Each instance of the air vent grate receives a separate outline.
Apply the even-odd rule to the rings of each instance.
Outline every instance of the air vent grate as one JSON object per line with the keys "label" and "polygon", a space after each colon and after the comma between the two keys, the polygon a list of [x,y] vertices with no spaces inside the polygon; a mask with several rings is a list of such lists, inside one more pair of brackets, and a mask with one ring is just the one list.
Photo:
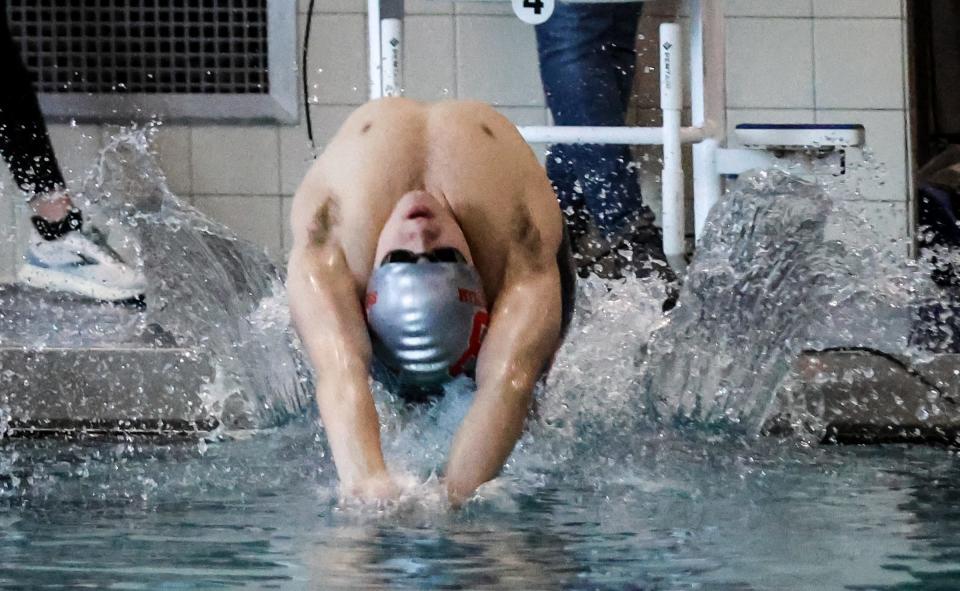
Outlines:
{"label": "air vent grate", "polygon": [[[294,78],[284,73],[273,75],[273,66],[284,63],[295,65],[295,1],[283,0],[5,0],[11,32],[47,106],[69,104],[68,96],[100,97],[102,103],[112,105],[103,115],[116,114],[117,99],[124,96],[161,97],[136,103],[139,109],[155,105],[166,114],[218,119],[217,108],[199,109],[196,99],[204,96],[235,97],[232,102],[218,104],[221,111],[227,104],[226,117],[278,118],[277,110],[264,101],[266,94],[284,105],[279,118],[290,119]],[[172,97],[195,97],[193,103],[179,109]],[[96,103],[86,98],[79,103],[88,110]],[[260,105],[268,113],[258,113],[254,105]],[[251,97],[245,103],[238,100],[244,96]]]}
{"label": "air vent grate", "polygon": [[111,92],[215,94],[269,93],[267,70],[267,0],[100,0],[94,4],[87,0],[8,0],[11,33],[18,40],[23,58],[32,72],[39,91],[48,93],[63,92],[105,93]]}

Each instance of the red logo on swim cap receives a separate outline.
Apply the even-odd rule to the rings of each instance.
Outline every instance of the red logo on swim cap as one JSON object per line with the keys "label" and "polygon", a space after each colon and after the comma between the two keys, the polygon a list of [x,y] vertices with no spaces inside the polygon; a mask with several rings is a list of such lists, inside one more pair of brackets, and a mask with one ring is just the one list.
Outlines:
{"label": "red logo on swim cap", "polygon": [[489,313],[485,310],[480,310],[475,313],[468,347],[461,357],[450,368],[449,372],[452,377],[460,375],[470,361],[478,356],[483,339],[485,335],[489,320]]}
{"label": "red logo on swim cap", "polygon": [[377,300],[377,292],[370,292],[366,294],[365,303],[365,308],[367,312],[376,304]]}
{"label": "red logo on swim cap", "polygon": [[458,298],[460,302],[468,303],[481,308],[486,307],[482,296],[478,293],[472,290],[462,288],[458,288]]}

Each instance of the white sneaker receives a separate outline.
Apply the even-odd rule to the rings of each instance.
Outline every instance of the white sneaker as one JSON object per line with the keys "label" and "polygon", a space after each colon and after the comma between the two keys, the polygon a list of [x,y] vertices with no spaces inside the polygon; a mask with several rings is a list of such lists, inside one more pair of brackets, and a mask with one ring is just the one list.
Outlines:
{"label": "white sneaker", "polygon": [[54,240],[45,240],[35,228],[31,227],[29,244],[23,263],[18,271],[18,278],[22,283],[37,288],[68,292],[95,299],[114,302],[131,301],[142,301],[145,292],[146,280],[142,272],[127,264],[106,242],[102,234],[94,229],[89,232],[71,231]]}

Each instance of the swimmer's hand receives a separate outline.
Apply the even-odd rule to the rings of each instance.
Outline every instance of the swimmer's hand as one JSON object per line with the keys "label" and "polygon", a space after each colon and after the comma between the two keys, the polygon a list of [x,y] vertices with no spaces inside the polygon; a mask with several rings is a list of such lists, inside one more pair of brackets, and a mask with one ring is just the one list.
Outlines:
{"label": "swimmer's hand", "polygon": [[461,487],[456,486],[454,483],[444,480],[443,485],[446,491],[447,496],[447,500],[451,508],[455,510],[459,509],[470,500],[474,496],[476,491]]}
{"label": "swimmer's hand", "polygon": [[377,502],[386,501],[397,498],[400,493],[400,488],[393,480],[388,473],[383,473],[364,478],[348,485],[341,484],[341,495],[345,498],[358,500],[362,502]]}

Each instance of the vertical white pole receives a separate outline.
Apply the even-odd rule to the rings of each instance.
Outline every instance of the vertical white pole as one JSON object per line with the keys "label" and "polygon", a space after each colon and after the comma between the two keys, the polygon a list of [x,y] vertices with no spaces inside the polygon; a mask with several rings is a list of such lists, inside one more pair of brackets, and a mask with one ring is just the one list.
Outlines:
{"label": "vertical white pole", "polygon": [[722,192],[722,180],[718,172],[716,161],[719,147],[726,132],[725,69],[725,21],[724,0],[689,0],[691,19],[690,59],[692,112],[692,126],[705,128],[707,138],[693,146],[695,235],[700,238],[708,213],[719,200]]}
{"label": "vertical white pole", "polygon": [[382,96],[400,96],[402,89],[402,28],[404,13],[404,0],[380,0],[380,45],[382,92]]}
{"label": "vertical white pole", "polygon": [[680,131],[683,93],[682,86],[682,59],[680,26],[673,23],[660,24],[660,73],[661,105],[663,120],[662,220],[664,243],[664,252],[670,265],[677,271],[682,272],[685,266],[685,226],[681,140]]}
{"label": "vertical white pole", "polygon": [[382,65],[381,48],[381,35],[380,0],[367,0],[368,50],[369,98],[372,100],[383,96],[383,92],[381,72]]}
{"label": "vertical white pole", "polygon": [[383,96],[400,96],[402,88],[402,20],[398,18],[382,18],[381,23],[381,52],[382,66],[381,71]]}

